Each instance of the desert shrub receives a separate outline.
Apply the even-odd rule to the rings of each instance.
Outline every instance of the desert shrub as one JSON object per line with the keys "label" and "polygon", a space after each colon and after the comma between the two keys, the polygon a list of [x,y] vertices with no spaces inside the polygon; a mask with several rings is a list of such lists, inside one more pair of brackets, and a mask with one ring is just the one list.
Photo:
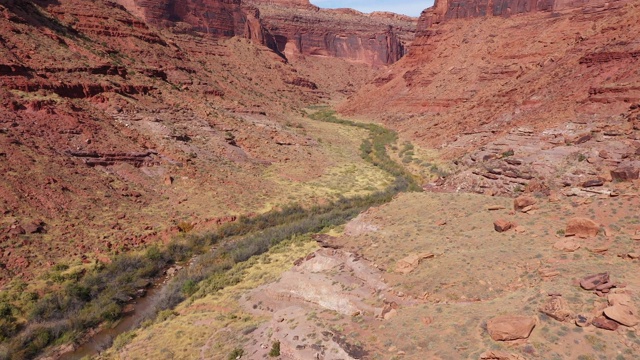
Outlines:
{"label": "desert shrub", "polygon": [[277,340],[272,343],[272,346],[268,355],[271,357],[275,357],[280,356],[280,341]]}
{"label": "desert shrub", "polygon": [[118,335],[113,342],[113,346],[115,350],[120,350],[134,339],[136,335],[133,331],[128,331],[130,332],[125,332]]}
{"label": "desert shrub", "polygon": [[228,355],[227,359],[230,360],[236,360],[242,358],[242,357],[244,354],[244,350],[241,348],[236,348]]}

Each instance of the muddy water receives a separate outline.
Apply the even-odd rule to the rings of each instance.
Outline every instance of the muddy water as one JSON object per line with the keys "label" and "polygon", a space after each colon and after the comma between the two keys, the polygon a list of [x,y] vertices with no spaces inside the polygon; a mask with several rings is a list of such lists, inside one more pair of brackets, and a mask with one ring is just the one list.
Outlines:
{"label": "muddy water", "polygon": [[108,348],[116,337],[122,333],[131,330],[143,317],[159,295],[164,284],[161,282],[157,282],[152,287],[147,290],[146,296],[137,299],[132,304],[135,310],[123,316],[121,320],[114,326],[100,331],[90,338],[89,341],[81,345],[73,351],[62,355],[59,360],[78,360],[90,356],[96,355]]}

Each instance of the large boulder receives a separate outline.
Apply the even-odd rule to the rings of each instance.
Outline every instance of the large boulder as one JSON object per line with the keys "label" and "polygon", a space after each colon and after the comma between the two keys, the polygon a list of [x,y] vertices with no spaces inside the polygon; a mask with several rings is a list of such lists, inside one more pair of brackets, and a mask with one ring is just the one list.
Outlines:
{"label": "large boulder", "polygon": [[571,218],[566,225],[565,234],[567,236],[592,237],[594,237],[598,234],[600,227],[597,223],[589,219],[585,218]]}
{"label": "large boulder", "polygon": [[610,171],[612,179],[618,181],[628,181],[635,180],[640,178],[640,167],[629,164],[621,165],[615,169]]}
{"label": "large boulder", "polygon": [[537,318],[532,316],[510,315],[503,315],[490,319],[487,323],[487,330],[492,339],[496,341],[508,341],[522,339],[527,339],[530,335],[537,322]]}
{"label": "large boulder", "polygon": [[520,211],[523,209],[533,205],[536,204],[537,200],[534,197],[530,196],[524,195],[517,197],[514,201],[514,210],[516,211]]}

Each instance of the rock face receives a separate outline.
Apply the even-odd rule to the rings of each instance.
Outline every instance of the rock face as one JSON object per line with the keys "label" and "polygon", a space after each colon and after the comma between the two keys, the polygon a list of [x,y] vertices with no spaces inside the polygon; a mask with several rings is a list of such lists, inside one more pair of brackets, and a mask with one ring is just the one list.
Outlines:
{"label": "rock face", "polygon": [[[445,191],[467,191],[495,195],[513,195],[522,191],[545,194],[560,188],[600,184],[592,180],[600,178],[605,189],[613,174],[618,179],[636,180],[637,172],[623,164],[636,162],[638,113],[640,75],[623,70],[638,67],[640,49],[633,34],[640,32],[639,11],[630,1],[503,1],[439,0],[434,7],[422,13],[415,38],[407,55],[341,105],[339,109],[342,114],[374,118],[425,148],[438,149],[441,158],[455,161],[455,170],[437,189]],[[620,164],[624,166],[619,172],[611,174]],[[600,50],[613,43],[615,48]],[[603,76],[609,70],[614,76]],[[569,162],[570,168],[560,166]]]}
{"label": "rock face", "polygon": [[245,38],[252,39],[277,51],[274,37],[262,26],[258,9],[252,6],[244,4],[242,0],[206,0],[202,1],[192,0],[117,0],[118,3],[134,14],[142,18],[145,22],[160,26],[173,26],[179,22],[185,23],[191,26],[190,30],[214,36],[223,37],[241,36]]}
{"label": "rock face", "polygon": [[[459,19],[489,16],[508,16],[523,13],[529,13],[543,11],[548,12],[582,5],[590,1],[556,0],[465,0],[460,1],[452,0],[436,0],[433,7],[422,12],[420,27],[425,29],[435,24],[454,19]],[[592,2],[604,3],[605,1],[597,0]]]}
{"label": "rock face", "polygon": [[536,324],[536,317],[509,315],[503,315],[490,319],[487,323],[487,329],[492,339],[496,341],[508,341],[528,338]]}
{"label": "rock face", "polygon": [[417,19],[395,14],[383,13],[364,14],[350,9],[320,9],[306,0],[290,1],[249,0],[248,2],[259,8],[265,25],[276,38],[278,49],[289,58],[300,56],[330,56],[369,64],[373,66],[387,65],[396,62],[406,54],[408,45],[413,40]]}

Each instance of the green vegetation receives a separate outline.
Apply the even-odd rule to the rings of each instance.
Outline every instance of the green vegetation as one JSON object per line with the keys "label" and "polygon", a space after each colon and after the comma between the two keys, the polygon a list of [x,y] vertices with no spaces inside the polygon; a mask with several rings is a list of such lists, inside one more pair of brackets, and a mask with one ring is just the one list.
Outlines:
{"label": "green vegetation", "polygon": [[[309,115],[310,118],[315,120],[357,127],[368,130],[370,134],[369,139],[365,140],[360,147],[362,158],[379,168],[396,177],[396,181],[400,178],[408,182],[406,191],[422,191],[414,176],[403,167],[391,159],[387,153],[386,148],[397,141],[397,134],[392,131],[375,124],[367,123],[360,123],[348,120],[337,118],[334,111],[324,109],[317,111]],[[413,149],[413,145],[405,143],[403,150],[403,155]]]}
{"label": "green vegetation", "polygon": [[[78,340],[83,332],[104,322],[114,322],[120,319],[124,305],[136,296],[137,290],[149,283],[149,279],[159,276],[169,265],[187,260],[197,255],[190,266],[179,272],[159,293],[154,304],[142,322],[161,321],[174,314],[171,309],[191,296],[200,296],[240,282],[242,278],[228,272],[234,265],[266,252],[273,246],[295,236],[315,232],[343,224],[368,208],[388,202],[399,192],[421,190],[415,178],[387,155],[386,146],[396,141],[398,135],[375,124],[362,124],[336,118],[332,112],[325,111],[312,114],[313,119],[368,129],[371,135],[361,146],[362,158],[396,177],[394,182],[383,191],[378,191],[365,196],[346,198],[342,197],[326,205],[307,208],[294,205],[253,217],[240,217],[236,222],[223,225],[214,232],[198,236],[190,234],[191,223],[180,223],[181,234],[163,249],[153,245],[143,252],[122,254],[114,258],[110,264],[96,263],[91,267],[76,270],[64,265],[56,266],[48,276],[52,285],[45,296],[24,296],[22,287],[17,286],[10,292],[3,292],[0,301],[0,337],[5,341],[0,347],[0,358],[21,359],[32,358],[49,345]],[[124,335],[117,343],[125,344],[130,338]],[[207,278],[206,289],[202,289],[201,282]],[[212,252],[211,245],[218,245]]]}
{"label": "green vegetation", "polygon": [[272,347],[268,355],[271,357],[276,357],[280,356],[280,341],[277,341],[277,340],[273,342]]}

